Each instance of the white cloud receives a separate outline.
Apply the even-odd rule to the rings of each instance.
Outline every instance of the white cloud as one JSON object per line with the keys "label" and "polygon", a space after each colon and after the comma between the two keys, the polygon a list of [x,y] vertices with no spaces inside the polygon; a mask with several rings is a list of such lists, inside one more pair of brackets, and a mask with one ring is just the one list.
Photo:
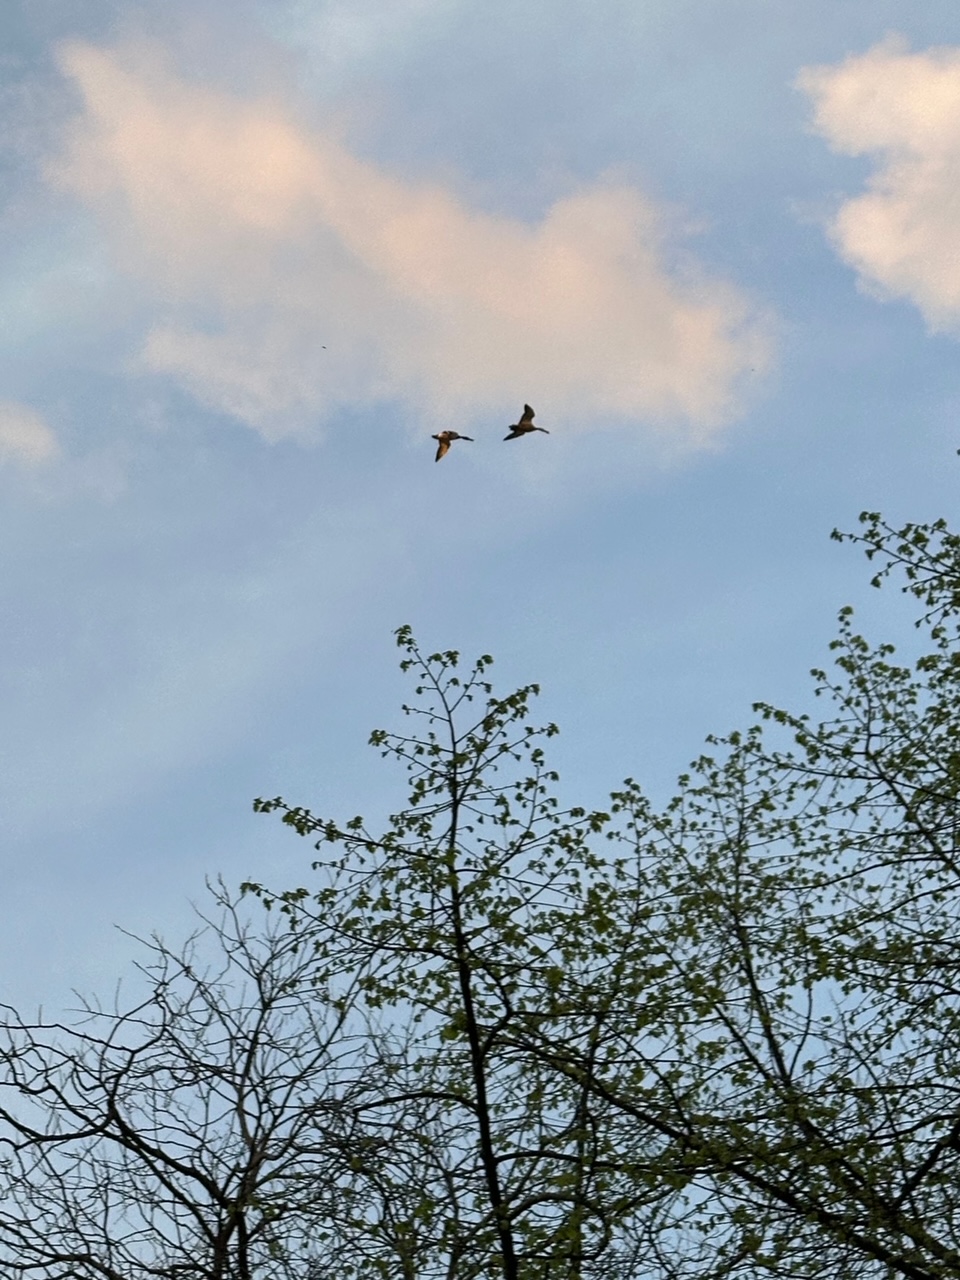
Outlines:
{"label": "white cloud", "polygon": [[905,42],[893,36],[861,55],[852,56],[839,65],[805,68],[797,83],[815,102],[815,128],[841,154],[876,156],[877,166],[865,193],[843,203],[830,225],[831,237],[842,258],[857,270],[864,285],[883,296],[907,298],[918,306],[932,329],[960,329],[960,47],[932,48],[920,53],[909,53]]}
{"label": "white cloud", "polygon": [[302,123],[277,99],[246,100],[188,85],[148,50],[107,51],[76,42],[62,49],[62,64],[81,92],[83,104],[49,176],[100,213],[126,269],[147,281],[162,309],[141,350],[144,368],[172,376],[207,406],[232,414],[272,438],[308,429],[341,406],[400,399],[428,420],[514,412],[524,400],[562,408],[570,422],[651,419],[678,425],[687,436],[701,438],[737,412],[739,380],[767,360],[766,326],[732,284],[710,277],[693,263],[666,265],[664,213],[638,191],[615,182],[599,182],[555,203],[537,226],[480,212],[440,187],[408,183],[354,157],[332,137]]}
{"label": "white cloud", "polygon": [[25,405],[13,402],[0,402],[0,460],[12,459],[31,465],[38,465],[52,460],[59,454],[59,447],[53,431],[39,414]]}

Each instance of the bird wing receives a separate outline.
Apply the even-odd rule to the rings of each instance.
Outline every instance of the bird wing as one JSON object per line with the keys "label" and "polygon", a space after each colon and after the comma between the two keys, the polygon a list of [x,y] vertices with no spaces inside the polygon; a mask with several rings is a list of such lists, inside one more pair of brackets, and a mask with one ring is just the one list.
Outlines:
{"label": "bird wing", "polygon": [[436,437],[439,441],[435,459],[438,463],[442,459],[449,450],[450,446],[450,442],[448,438]]}
{"label": "bird wing", "polygon": [[535,415],[534,411],[529,404],[524,404],[524,413],[520,420],[521,423],[528,422],[532,422]]}

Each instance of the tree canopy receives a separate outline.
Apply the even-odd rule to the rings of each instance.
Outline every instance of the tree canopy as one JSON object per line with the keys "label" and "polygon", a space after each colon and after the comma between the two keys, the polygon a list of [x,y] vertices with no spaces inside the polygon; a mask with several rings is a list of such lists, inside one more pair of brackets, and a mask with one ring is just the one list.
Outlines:
{"label": "tree canopy", "polygon": [[[960,539],[942,523],[894,528],[867,512],[852,540],[873,560],[877,586],[896,576],[920,610],[917,659],[899,662],[892,643],[870,644],[842,610],[830,668],[812,673],[824,718],[758,704],[753,726],[711,741],[665,806],[654,806],[632,778],[619,785],[602,811],[563,803],[545,753],[556,728],[532,720],[537,685],[495,694],[487,655],[465,666],[455,650],[424,654],[407,627],[396,634],[413,691],[402,732],[375,731],[371,743],[407,771],[407,801],[381,828],[270,798],[255,803],[316,846],[310,880],[289,889],[243,886],[270,910],[263,922],[241,926],[231,898],[213,938],[232,957],[254,949],[241,1001],[177,952],[176,977],[188,994],[171,1005],[170,950],[161,947],[145,1012],[112,1013],[100,1031],[38,1028],[11,1014],[1,1055],[10,1102],[0,1109],[7,1189],[0,1203],[0,1251],[11,1276],[400,1278],[411,1280],[717,1280],[766,1276],[943,1280],[960,1275],[960,850]],[[109,1253],[108,1198],[127,1252]]]}

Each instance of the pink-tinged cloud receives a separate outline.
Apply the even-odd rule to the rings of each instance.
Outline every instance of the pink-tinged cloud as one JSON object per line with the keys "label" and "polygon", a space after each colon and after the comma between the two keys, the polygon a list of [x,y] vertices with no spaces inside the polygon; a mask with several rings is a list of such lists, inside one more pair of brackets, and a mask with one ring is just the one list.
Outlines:
{"label": "pink-tinged cloud", "polygon": [[883,297],[907,298],[920,309],[932,330],[960,330],[960,47],[943,47],[910,54],[904,41],[893,36],[862,54],[853,56],[837,65],[806,68],[797,82],[815,103],[814,128],[840,153],[876,157],[876,167],[865,193],[843,202],[828,229],[840,256],[858,272],[862,285]]}
{"label": "pink-tinged cloud", "polygon": [[695,440],[704,438],[737,413],[741,380],[768,361],[768,326],[733,284],[709,276],[691,260],[668,266],[664,213],[633,187],[600,181],[556,202],[536,226],[472,209],[442,187],[406,182],[352,156],[338,141],[301,122],[278,100],[247,101],[187,84],[149,53],[72,44],[61,49],[62,65],[80,91],[82,105],[49,176],[100,214],[126,270],[149,282],[159,313],[143,344],[142,366],[174,377],[200,401],[275,437],[304,430],[343,406],[398,400],[427,420],[510,414],[525,400],[561,408],[565,423],[653,420]]}
{"label": "pink-tinged cloud", "polygon": [[55,459],[60,452],[55,434],[40,414],[19,402],[0,402],[0,462],[11,460],[31,466],[41,465]]}

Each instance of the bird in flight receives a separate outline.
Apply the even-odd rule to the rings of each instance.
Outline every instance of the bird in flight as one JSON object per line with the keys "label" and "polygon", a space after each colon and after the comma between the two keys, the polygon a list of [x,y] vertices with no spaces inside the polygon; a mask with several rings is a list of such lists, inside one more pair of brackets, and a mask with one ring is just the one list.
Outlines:
{"label": "bird in flight", "polygon": [[518,423],[510,426],[510,433],[503,440],[512,440],[534,431],[540,431],[549,434],[547,429],[533,425],[534,411],[529,404],[525,404],[523,414]]}
{"label": "bird in flight", "polygon": [[451,442],[455,440],[465,440],[473,442],[473,438],[464,436],[453,430],[445,430],[431,437],[439,442],[436,454],[435,461],[439,462],[449,450]]}

